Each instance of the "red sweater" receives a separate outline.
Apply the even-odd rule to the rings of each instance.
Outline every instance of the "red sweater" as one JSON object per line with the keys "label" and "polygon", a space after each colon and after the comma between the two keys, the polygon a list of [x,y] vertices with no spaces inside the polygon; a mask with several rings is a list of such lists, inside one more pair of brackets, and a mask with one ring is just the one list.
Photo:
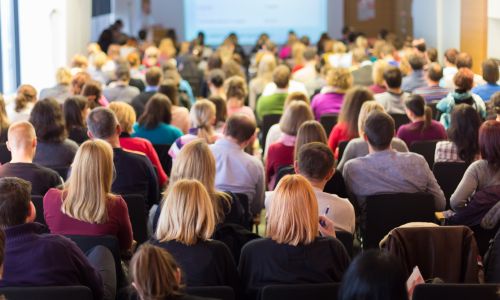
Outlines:
{"label": "red sweater", "polygon": [[340,123],[337,123],[333,128],[329,136],[328,142],[328,146],[329,146],[333,153],[335,153],[335,157],[338,158],[338,154],[337,149],[339,143],[343,141],[347,141],[353,138],[348,134],[348,128],[347,123],[343,122]]}
{"label": "red sweater", "polygon": [[57,189],[52,188],[46,194],[43,199],[44,215],[46,223],[51,233],[65,235],[85,235],[92,236],[113,235],[118,238],[121,250],[129,250],[132,244],[133,236],[131,224],[128,212],[127,204],[121,196],[117,196],[107,202],[107,209],[108,219],[106,223],[100,224],[89,223],[75,219],[65,214],[61,211],[62,201],[62,191]]}
{"label": "red sweater", "polygon": [[294,152],[294,146],[287,146],[279,141],[270,145],[267,156],[265,169],[266,173],[266,181],[268,185],[268,190],[273,190],[275,183],[277,173],[281,167],[288,166],[293,164]]}
{"label": "red sweater", "polygon": [[156,168],[159,182],[161,188],[165,184],[168,178],[162,166],[158,156],[151,142],[146,139],[138,137],[133,137],[123,136],[119,138],[121,147],[128,150],[135,151],[143,153],[148,157],[155,168]]}

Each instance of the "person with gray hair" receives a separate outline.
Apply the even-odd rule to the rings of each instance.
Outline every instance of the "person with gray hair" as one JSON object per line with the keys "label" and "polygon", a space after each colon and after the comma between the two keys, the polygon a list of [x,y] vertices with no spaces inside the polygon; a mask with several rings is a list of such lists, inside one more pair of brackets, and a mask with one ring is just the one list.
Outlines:
{"label": "person with gray hair", "polygon": [[157,177],[153,166],[150,160],[143,154],[136,152],[131,152],[121,148],[119,138],[122,130],[114,112],[107,108],[99,107],[91,111],[87,117],[88,134],[91,139],[100,139],[106,141],[113,147],[114,157],[114,164],[116,172],[116,177],[112,186],[112,192],[123,195],[138,194],[143,196],[148,208],[155,204],[158,204],[160,194]]}
{"label": "person with gray hair", "polygon": [[130,104],[134,98],[140,94],[139,88],[129,85],[131,77],[130,76],[130,65],[124,62],[117,65],[117,67],[115,71],[115,75],[117,80],[111,83],[103,90],[103,94],[109,102],[118,101],[122,101]]}

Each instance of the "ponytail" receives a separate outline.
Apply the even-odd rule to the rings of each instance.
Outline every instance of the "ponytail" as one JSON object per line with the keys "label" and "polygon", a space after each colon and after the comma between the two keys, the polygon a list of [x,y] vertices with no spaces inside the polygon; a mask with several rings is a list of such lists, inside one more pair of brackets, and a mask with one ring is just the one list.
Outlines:
{"label": "ponytail", "polygon": [[26,107],[29,101],[25,95],[23,94],[18,94],[15,99],[15,111],[19,113],[22,110]]}
{"label": "ponytail", "polygon": [[429,106],[425,105],[424,112],[424,124],[422,127],[421,132],[422,132],[428,129],[431,124],[432,120],[432,110]]}

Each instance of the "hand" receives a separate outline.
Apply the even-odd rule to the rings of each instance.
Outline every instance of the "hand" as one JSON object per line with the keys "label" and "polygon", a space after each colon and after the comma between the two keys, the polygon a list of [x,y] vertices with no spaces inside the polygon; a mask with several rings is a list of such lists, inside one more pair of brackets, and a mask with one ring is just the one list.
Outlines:
{"label": "hand", "polygon": [[[319,230],[322,236],[335,237],[336,237],[335,231],[335,227],[333,221],[324,216],[319,216],[320,223]],[[324,224],[324,226],[322,225],[320,224]]]}

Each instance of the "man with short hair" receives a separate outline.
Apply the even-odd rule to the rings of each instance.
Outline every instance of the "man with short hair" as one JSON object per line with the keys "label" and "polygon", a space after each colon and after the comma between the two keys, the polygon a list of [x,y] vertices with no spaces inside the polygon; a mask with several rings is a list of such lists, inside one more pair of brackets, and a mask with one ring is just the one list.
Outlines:
{"label": "man with short hair", "polygon": [[32,186],[31,191],[33,195],[45,195],[47,191],[51,188],[57,187],[63,183],[58,173],[55,171],[32,162],[36,152],[37,140],[35,130],[32,124],[26,121],[21,121],[11,124],[8,130],[8,139],[6,143],[12,157],[11,161],[0,166],[0,178],[9,177],[18,177],[30,182]]}
{"label": "man with short hair", "polygon": [[248,196],[251,215],[257,215],[261,210],[263,206],[265,188],[264,177],[264,168],[262,162],[255,157],[244,152],[244,148],[252,144],[255,138],[256,125],[254,121],[244,114],[237,113],[232,115],[226,122],[224,130],[224,137],[216,141],[210,148],[216,160],[216,173],[215,184],[217,189],[230,192],[246,194]]}
{"label": "man with short hair", "polygon": [[[25,286],[67,286],[82,285],[90,288],[94,299],[103,299],[103,279],[78,247],[68,239],[58,235],[44,234],[44,226],[38,223],[33,223],[36,216],[35,208],[30,199],[30,183],[22,179],[13,177],[0,178],[0,226],[5,232],[5,242],[3,272],[0,286],[6,287]],[[105,248],[98,246],[92,250],[93,254],[101,253],[104,260],[94,261],[96,263],[111,262],[112,268],[106,269],[114,273],[114,263],[111,253]],[[110,288],[116,288],[116,279],[115,286]]]}
{"label": "man with short hair", "polygon": [[373,78],[372,74],[373,70],[373,65],[366,53],[365,49],[357,48],[352,51],[352,62],[354,70],[352,71],[353,81],[353,85],[359,85],[367,87],[373,85]]}
{"label": "man with short hair", "polygon": [[404,101],[410,94],[402,91],[401,87],[402,81],[402,73],[400,69],[396,67],[390,66],[385,70],[383,77],[385,86],[387,90],[386,92],[375,95],[375,100],[383,106],[387,113],[398,114],[405,114],[405,110]]}
{"label": "man with short hair", "polygon": [[121,131],[120,125],[113,111],[107,108],[99,107],[91,111],[87,117],[88,134],[91,139],[100,139],[109,143],[113,148],[114,155],[113,159],[116,172],[116,176],[112,186],[112,192],[123,195],[132,194],[138,194],[143,196],[148,207],[158,203],[160,194],[157,177],[151,161],[143,154],[138,152],[132,152],[121,148],[119,138]]}
{"label": "man with short hair", "polygon": [[456,65],[456,60],[459,53],[459,51],[458,50],[454,48],[450,48],[445,51],[444,56],[444,60],[443,77],[440,82],[440,86],[452,90],[454,87],[453,79],[458,70],[457,66]]}
{"label": "man with short hair", "polygon": [[145,76],[146,83],[146,87],[144,91],[132,99],[131,103],[136,113],[137,119],[141,116],[149,99],[158,91],[158,88],[163,77],[162,70],[158,67],[155,66],[148,69]]}
{"label": "man with short hair", "polygon": [[292,77],[294,81],[300,82],[304,84],[310,97],[313,95],[316,90],[324,86],[327,83],[321,77],[318,72],[317,69],[318,58],[316,49],[312,47],[308,47],[304,52],[303,57],[305,61],[304,67],[294,72]]}
{"label": "man with short hair", "polygon": [[412,54],[409,58],[409,63],[411,67],[412,71],[411,73],[403,78],[401,87],[403,91],[411,93],[416,89],[422,87],[427,86],[427,83],[425,79],[425,74],[424,70],[425,60],[421,55],[417,54]]}
{"label": "man with short hair", "polygon": [[371,195],[389,193],[407,193],[426,192],[432,194],[435,204],[435,209],[439,211],[444,210],[446,205],[445,197],[426,161],[421,155],[410,152],[396,152],[391,147],[391,142],[395,132],[394,121],[386,112],[372,111],[365,122],[363,138],[367,141],[369,148],[369,155],[353,159],[347,162],[343,169],[343,175],[349,195],[356,199],[363,212],[364,198]]}
{"label": "man with short hair", "polygon": [[[283,114],[283,109],[284,103],[289,92],[289,86],[291,73],[289,68],[284,65],[279,65],[273,72],[273,83],[276,87],[272,93],[263,93],[261,97],[258,99],[256,112],[259,120],[263,120],[264,115],[275,114]],[[307,94],[307,91],[304,92]]]}
{"label": "man with short hair", "polygon": [[115,70],[115,74],[117,81],[110,83],[108,87],[104,88],[103,93],[104,97],[110,102],[117,101],[121,101],[130,104],[133,98],[139,95],[141,93],[137,87],[131,86],[129,84],[131,78],[130,75],[130,67],[128,63],[120,63]]}
{"label": "man with short hair", "polygon": [[422,96],[427,102],[438,101],[446,97],[450,91],[449,89],[438,86],[440,81],[443,77],[443,69],[440,64],[436,63],[429,63],[428,68],[426,76],[427,86],[418,88],[413,91],[414,94],[418,94]]}
{"label": "man with short hair", "polygon": [[472,93],[479,95],[485,102],[489,101],[493,94],[500,91],[500,86],[497,82],[499,81],[499,65],[495,59],[490,58],[483,62],[482,67],[483,78],[486,82],[486,84],[477,86],[472,89]]}

